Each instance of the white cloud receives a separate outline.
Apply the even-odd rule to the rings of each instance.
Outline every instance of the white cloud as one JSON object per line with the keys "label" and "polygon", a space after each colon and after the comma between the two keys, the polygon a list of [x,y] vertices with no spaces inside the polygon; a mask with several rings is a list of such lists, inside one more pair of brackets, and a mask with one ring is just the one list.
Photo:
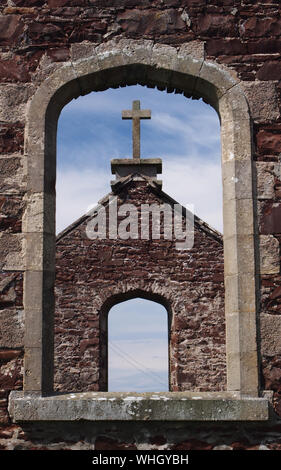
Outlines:
{"label": "white cloud", "polygon": [[[121,110],[130,108],[134,99],[140,99],[142,109],[149,107],[152,111],[152,119],[148,121],[142,121],[141,127],[143,136],[141,145],[144,150],[143,157],[150,155],[145,155],[147,151],[161,154],[172,149],[178,154],[200,153],[212,151],[214,146],[219,147],[219,120],[215,111],[200,100],[190,100],[181,95],[169,94],[157,90],[139,86],[132,86],[114,90],[110,89],[103,92],[92,93],[71,102],[63,110],[59,123],[59,130],[63,122],[67,122],[72,132],[68,134],[73,146],[73,136],[81,129],[79,147],[74,150],[79,153],[92,138],[91,148],[87,155],[92,157],[93,150],[97,156],[105,154],[105,158],[111,158],[118,153],[124,157],[130,155],[131,149],[131,121],[121,121]],[[67,134],[67,129],[63,127],[63,134]],[[203,156],[209,159],[211,154]]]}
{"label": "white cloud", "polygon": [[222,195],[221,168],[218,162],[193,159],[189,159],[185,160],[181,158],[172,158],[163,163],[163,190],[184,206],[193,205],[195,214],[214,228],[222,232],[223,228],[222,219]]}
{"label": "white cloud", "polygon": [[[135,370],[138,365],[140,369],[148,370],[156,372],[159,371],[165,371],[168,365],[168,338],[164,339],[153,339],[153,341],[148,339],[138,340],[133,339],[127,339],[111,342],[113,348],[109,350],[110,363],[112,367],[127,370],[131,362],[134,369],[134,362],[135,364]],[[124,354],[117,354],[121,350]],[[126,361],[125,355],[127,357]],[[137,330],[136,326],[135,330]]]}
{"label": "white cloud", "polygon": [[114,350],[109,343],[109,362],[108,366],[109,376],[109,390],[146,391],[168,390],[168,341],[160,340],[148,341],[150,340],[137,341],[133,340],[122,340],[113,342]]}
{"label": "white cloud", "polygon": [[154,378],[149,375],[142,374],[132,370],[123,370],[115,369],[111,374],[109,378],[109,385],[108,390],[117,392],[119,391],[143,393],[144,392],[164,392],[169,390],[169,387],[167,374],[160,375],[160,380]]}
{"label": "white cloud", "polygon": [[56,217],[56,221],[57,233],[62,232],[65,228],[87,212],[105,195],[111,191],[107,170],[95,168],[85,169],[72,168],[70,167],[58,172],[57,179]]}
{"label": "white cloud", "polygon": [[168,390],[168,319],[166,309],[160,304],[144,299],[136,298],[116,305],[110,310],[108,320],[109,350],[109,389],[117,391],[125,390],[144,391]]}
{"label": "white cloud", "polygon": [[[184,206],[191,204],[194,205],[196,215],[218,230],[222,232],[222,193],[220,164],[214,162],[194,159],[170,158],[163,161],[163,175],[158,175],[163,181],[163,190]],[[71,167],[58,171],[57,184],[57,234],[84,214],[96,203],[111,190],[110,185],[110,180],[116,178],[105,169],[95,167],[79,169]]]}
{"label": "white cloud", "polygon": [[[122,339],[124,330],[123,325],[126,324],[125,335],[126,333],[126,339],[130,338],[130,334],[133,333],[136,340],[135,329],[140,333],[142,342],[144,337],[156,339],[156,337],[161,338],[168,335],[167,330],[168,317],[165,307],[158,303],[144,299],[138,298],[117,304],[110,309],[108,321],[110,340],[113,341]],[[111,331],[115,332],[112,337]]]}
{"label": "white cloud", "polygon": [[196,145],[199,147],[205,146],[211,149],[215,146],[219,145],[220,140],[219,138],[217,117],[214,115],[206,114],[201,115],[197,113],[190,118],[188,114],[178,116],[165,112],[160,113],[156,112],[153,118],[152,126],[162,131],[174,135],[181,136],[181,138],[186,145],[187,150],[192,144],[192,149]]}

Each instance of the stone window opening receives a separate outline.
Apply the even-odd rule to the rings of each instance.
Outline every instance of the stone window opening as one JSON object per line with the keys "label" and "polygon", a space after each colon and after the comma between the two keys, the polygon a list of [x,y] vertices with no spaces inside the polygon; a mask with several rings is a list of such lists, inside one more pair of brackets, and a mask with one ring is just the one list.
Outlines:
{"label": "stone window opening", "polygon": [[[163,324],[162,329],[167,334],[166,341],[167,353],[165,358],[167,371],[167,391],[172,390],[170,365],[171,361],[171,346],[170,341],[171,331],[171,327],[173,315],[170,301],[163,295],[139,288],[135,289],[131,289],[108,296],[108,297],[102,305],[99,311],[100,335],[102,339],[100,350],[100,371],[101,373],[99,389],[108,393],[109,387],[109,377],[108,373],[109,361],[109,344],[110,336],[109,331],[110,323],[110,319],[114,314],[114,306],[119,312],[124,304],[128,310],[137,302],[139,303],[138,309],[146,308],[147,310],[152,305],[157,305],[158,320],[160,319]],[[145,335],[138,335],[145,340]],[[130,392],[130,390],[123,390],[123,392]],[[152,350],[157,352],[153,345]]]}
{"label": "stone window opening", "polygon": [[[27,420],[75,420],[80,419],[101,420],[157,420],[160,416],[167,420],[268,420],[268,401],[261,396],[257,351],[256,307],[257,291],[253,212],[252,144],[250,116],[246,98],[237,78],[227,68],[205,60],[204,50],[192,49],[192,44],[184,45],[178,49],[163,45],[154,45],[150,42],[125,40],[125,44],[103,44],[92,57],[72,57],[72,62],[55,71],[40,87],[30,103],[27,121],[25,152],[29,159],[27,168],[29,199],[23,223],[26,244],[24,297],[26,318],[24,393],[12,392],[10,399],[10,411],[15,421]],[[55,233],[55,199],[54,194],[57,122],[61,109],[70,99],[97,89],[127,85],[134,83],[146,84],[166,89],[180,90],[188,96],[201,97],[214,107],[220,115],[221,125],[224,227],[225,279],[226,302],[225,306],[227,365],[227,391],[220,394],[203,395],[190,393],[167,395],[163,401],[158,397],[156,406],[151,407],[152,397],[147,399],[124,396],[108,398],[84,394],[77,396],[53,396],[53,336]]]}
{"label": "stone window opening", "polygon": [[108,391],[139,392],[150,392],[169,391],[169,339],[167,310],[157,302],[151,301],[139,297],[135,297],[129,300],[114,305],[108,312]]}

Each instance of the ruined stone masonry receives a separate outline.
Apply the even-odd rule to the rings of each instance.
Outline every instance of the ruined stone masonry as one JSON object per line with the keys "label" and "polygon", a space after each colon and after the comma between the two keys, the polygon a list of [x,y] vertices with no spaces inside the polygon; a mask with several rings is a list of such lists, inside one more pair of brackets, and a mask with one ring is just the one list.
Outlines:
{"label": "ruined stone masonry", "polygon": [[[226,389],[225,337],[223,269],[223,247],[221,235],[210,228],[199,219],[195,220],[194,246],[192,250],[177,251],[174,240],[153,240],[89,239],[86,232],[92,215],[82,217],[59,235],[57,240],[55,342],[56,386],[59,391],[107,391],[107,317],[110,305],[129,298],[140,297],[158,301],[167,308],[169,318],[170,354],[170,390],[175,391],[220,391]],[[169,204],[173,207],[171,200],[147,177],[135,174],[124,180],[107,198],[118,196],[117,208],[125,201],[140,210],[142,204]]]}
{"label": "ruined stone masonry", "polygon": [[[281,44],[280,1],[224,0],[220,1],[192,0],[143,1],[55,0],[2,0],[0,7],[0,245],[1,261],[0,286],[0,449],[7,449],[218,449],[281,449],[281,294],[280,271],[281,214],[281,120],[280,116]],[[224,206],[224,318],[221,301],[210,312],[211,326],[206,347],[212,346],[225,361],[224,366],[212,375],[200,368],[202,348],[198,357],[200,376],[192,383],[193,350],[189,348],[191,361],[180,351],[183,371],[174,370],[171,362],[171,379],[175,387],[166,400],[158,400],[151,415],[144,421],[143,416],[152,397],[141,397],[138,405],[121,396],[114,402],[96,402],[90,385],[64,373],[57,365],[60,352],[65,355],[66,363],[73,360],[69,351],[63,351],[58,338],[68,334],[63,315],[67,309],[68,295],[59,275],[55,290],[60,289],[59,307],[54,318],[55,253],[57,245],[58,274],[65,270],[71,275],[71,266],[62,255],[68,245],[72,249],[81,232],[76,228],[55,241],[55,177],[56,125],[61,109],[72,99],[89,92],[136,83],[205,100],[217,110],[221,121],[222,170]],[[155,275],[156,292],[152,293],[146,274],[149,253],[139,246],[145,260],[134,277],[134,288],[144,295],[165,297],[167,278]],[[119,244],[109,257],[105,241],[97,266],[109,291],[104,290],[106,309],[107,293],[112,297],[112,263],[117,263]],[[193,334],[203,310],[197,309],[195,317],[179,315],[173,342]],[[160,197],[145,180],[131,181],[121,189],[134,199]],[[66,392],[68,387],[82,392],[76,396],[77,413],[83,421],[74,421],[73,402],[55,398],[52,389],[53,371],[57,388]],[[213,266],[221,255],[221,241],[198,226],[198,235],[209,245]],[[175,269],[175,291],[183,303],[192,273]],[[85,336],[79,342],[80,352],[86,354],[97,349],[99,338],[90,332],[88,323]],[[202,261],[203,276],[211,275],[209,296],[214,299],[214,291],[222,293],[221,268],[209,274]],[[203,420],[198,398],[200,394],[207,419]],[[130,295],[129,285],[123,281],[121,292]],[[168,249],[162,242],[153,253]],[[207,333],[204,322],[200,325],[203,336]],[[108,416],[109,410],[117,420],[113,423]],[[164,268],[169,270],[169,254]],[[54,416],[54,406],[62,413]],[[53,340],[56,347],[53,358]]]}

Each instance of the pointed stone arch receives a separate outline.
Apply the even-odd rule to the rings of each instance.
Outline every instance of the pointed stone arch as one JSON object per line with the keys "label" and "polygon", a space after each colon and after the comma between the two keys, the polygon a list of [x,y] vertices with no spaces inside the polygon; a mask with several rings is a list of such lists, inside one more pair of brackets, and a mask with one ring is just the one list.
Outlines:
{"label": "pointed stone arch", "polygon": [[[159,304],[163,306],[167,312],[168,332],[169,365],[169,369],[170,371],[170,338],[172,318],[172,311],[171,302],[165,295],[158,293],[162,289],[154,283],[149,290],[141,288],[135,288],[123,290],[119,289],[119,292],[107,296],[106,300],[103,303],[100,308],[99,320],[100,322],[100,334],[103,340],[102,339],[100,350],[100,358],[101,366],[100,370],[102,375],[100,389],[104,391],[108,389],[108,344],[108,316],[111,308],[120,303],[139,298],[151,301]],[[171,390],[171,375],[169,371],[169,385]]]}
{"label": "pointed stone arch", "polygon": [[29,103],[25,136],[25,152],[27,164],[27,207],[23,221],[23,229],[25,237],[25,267],[24,300],[26,319],[24,391],[44,393],[52,392],[53,372],[53,329],[55,253],[55,189],[56,167],[56,141],[57,123],[61,109],[72,99],[90,92],[127,85],[138,84],[156,87],[162,90],[177,91],[194,98],[201,97],[216,109],[220,117],[221,131],[224,226],[226,344],[227,358],[227,387],[229,392],[238,392],[244,395],[257,396],[259,390],[256,325],[256,302],[257,286],[255,270],[255,257],[252,176],[252,149],[251,122],[247,101],[235,73],[216,63],[204,60],[203,51],[199,43],[188,43],[178,48],[162,45],[155,45],[150,41],[124,40],[109,42],[95,48],[91,46],[73,53],[72,61],[63,64],[42,83]]}

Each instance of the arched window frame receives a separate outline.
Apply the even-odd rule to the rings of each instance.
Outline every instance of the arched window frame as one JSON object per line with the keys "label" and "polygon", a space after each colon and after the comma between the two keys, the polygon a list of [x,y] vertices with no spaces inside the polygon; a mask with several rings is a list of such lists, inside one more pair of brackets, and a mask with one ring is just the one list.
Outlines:
{"label": "arched window frame", "polygon": [[167,325],[168,335],[167,341],[168,347],[168,365],[169,387],[170,391],[172,388],[170,370],[170,362],[171,358],[170,351],[171,346],[170,343],[172,316],[172,311],[170,302],[164,297],[162,295],[141,289],[134,289],[112,295],[105,301],[101,308],[99,313],[100,329],[100,335],[102,339],[100,347],[100,370],[102,374],[101,383],[101,389],[108,390],[108,318],[110,310],[116,305],[130,300],[139,298],[155,302],[163,306],[167,313],[168,327]]}
{"label": "arched window frame", "polygon": [[194,98],[201,98],[217,110],[221,124],[222,170],[223,187],[225,300],[227,371],[227,391],[223,397],[258,397],[260,393],[258,363],[256,309],[258,294],[258,286],[256,270],[257,251],[255,236],[252,164],[252,142],[251,121],[247,101],[235,72],[213,62],[205,60],[203,49],[192,43],[185,44],[178,49],[170,46],[155,45],[150,41],[121,40],[117,42],[109,42],[94,49],[91,54],[62,65],[42,83],[29,103],[25,136],[25,152],[27,164],[27,206],[23,222],[25,250],[25,265],[24,300],[26,320],[24,382],[24,394],[34,393],[41,396],[52,394],[53,380],[53,331],[55,252],[55,196],[57,123],[61,109],[72,99],[90,92],[115,87],[136,84],[155,86],[160,89],[176,90]]}

